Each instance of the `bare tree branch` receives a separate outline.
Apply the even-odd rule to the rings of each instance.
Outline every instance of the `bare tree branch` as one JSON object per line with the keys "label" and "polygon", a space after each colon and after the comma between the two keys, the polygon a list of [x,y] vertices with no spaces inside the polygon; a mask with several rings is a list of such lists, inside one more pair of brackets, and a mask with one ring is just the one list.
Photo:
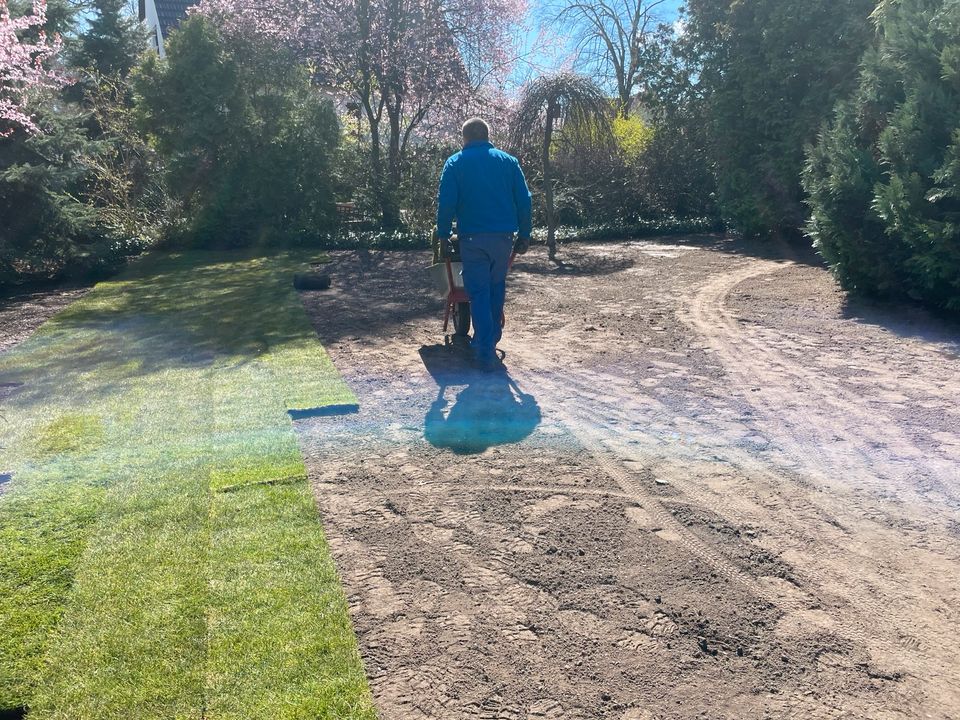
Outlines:
{"label": "bare tree branch", "polygon": [[655,46],[655,33],[661,17],[659,10],[666,0],[601,0],[594,2],[583,0],[558,0],[545,15],[546,21],[566,29],[571,34],[576,51],[578,66],[614,86],[618,100],[618,113],[625,116],[629,113],[638,91],[644,86],[643,71],[651,51]]}

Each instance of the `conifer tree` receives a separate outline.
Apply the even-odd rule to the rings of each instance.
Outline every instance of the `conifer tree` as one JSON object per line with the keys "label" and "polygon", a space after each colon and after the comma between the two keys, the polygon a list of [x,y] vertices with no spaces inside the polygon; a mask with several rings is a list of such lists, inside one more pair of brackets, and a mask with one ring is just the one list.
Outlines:
{"label": "conifer tree", "polygon": [[864,55],[858,86],[852,97],[837,104],[835,115],[814,147],[809,148],[804,183],[812,213],[806,230],[845,288],[873,295],[913,298],[934,307],[960,311],[960,0],[882,0],[873,16],[878,32],[877,44]]}
{"label": "conifer tree", "polygon": [[146,47],[145,35],[138,20],[126,10],[126,3],[122,0],[93,0],[94,16],[85,32],[80,37],[72,60],[75,67],[90,69],[103,76],[114,77],[126,77],[135,64],[139,55]]}
{"label": "conifer tree", "polygon": [[804,160],[803,146],[815,140],[820,125],[828,118],[835,102],[849,93],[855,84],[858,62],[873,36],[869,18],[877,0],[687,0],[684,30],[674,48],[675,71],[683,68],[694,115],[706,138],[706,149],[716,181],[719,205],[728,222],[748,235],[797,234],[807,217],[800,181]]}

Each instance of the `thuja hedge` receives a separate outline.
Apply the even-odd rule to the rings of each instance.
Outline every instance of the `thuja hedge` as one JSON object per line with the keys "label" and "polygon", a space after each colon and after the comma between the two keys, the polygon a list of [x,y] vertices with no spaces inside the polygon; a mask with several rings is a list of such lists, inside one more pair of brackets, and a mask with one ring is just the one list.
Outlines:
{"label": "thuja hedge", "polygon": [[862,59],[858,90],[836,106],[834,120],[825,127],[816,146],[808,149],[808,160],[803,180],[812,214],[806,230],[845,288],[862,294],[915,300],[937,309],[960,312],[960,2],[956,0],[906,0],[881,3],[874,15],[878,31],[877,43]]}

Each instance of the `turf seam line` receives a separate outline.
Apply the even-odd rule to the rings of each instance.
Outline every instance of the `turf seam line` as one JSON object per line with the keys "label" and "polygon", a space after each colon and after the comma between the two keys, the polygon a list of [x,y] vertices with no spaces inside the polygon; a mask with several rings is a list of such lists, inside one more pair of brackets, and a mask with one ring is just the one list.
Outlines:
{"label": "turf seam line", "polygon": [[306,482],[308,478],[306,474],[297,474],[284,477],[267,479],[230,485],[215,489],[215,492],[224,493],[235,492],[242,489],[263,486],[271,486],[283,484],[294,484],[298,482]]}

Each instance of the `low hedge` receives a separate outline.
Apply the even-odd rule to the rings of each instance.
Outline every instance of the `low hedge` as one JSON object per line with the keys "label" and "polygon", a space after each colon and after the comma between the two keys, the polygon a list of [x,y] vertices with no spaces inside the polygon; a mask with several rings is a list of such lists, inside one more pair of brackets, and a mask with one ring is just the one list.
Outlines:
{"label": "low hedge", "polygon": [[[715,219],[707,218],[668,218],[641,220],[629,223],[606,223],[583,226],[559,226],[555,236],[560,243],[611,241],[666,235],[679,235],[715,232],[724,230],[724,225]],[[404,229],[382,230],[352,230],[321,234],[311,241],[305,241],[301,244],[331,249],[418,250],[432,248],[431,233]],[[534,242],[545,242],[547,231],[545,227],[534,228],[533,237]]]}

